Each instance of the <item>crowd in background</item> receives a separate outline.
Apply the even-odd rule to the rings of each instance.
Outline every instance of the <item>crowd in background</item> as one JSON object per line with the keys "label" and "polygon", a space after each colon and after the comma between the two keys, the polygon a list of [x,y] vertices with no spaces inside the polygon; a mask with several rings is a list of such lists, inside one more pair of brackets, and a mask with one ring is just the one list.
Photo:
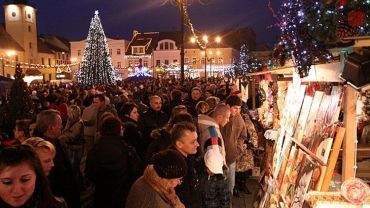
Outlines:
{"label": "crowd in background", "polygon": [[[29,86],[29,95],[33,103],[27,119],[17,120],[15,124],[10,124],[4,119],[0,120],[1,129],[0,174],[0,207],[17,207],[26,205],[30,207],[166,207],[232,207],[231,199],[233,195],[237,197],[240,191],[249,192],[246,186],[246,180],[254,166],[253,159],[253,150],[258,147],[258,136],[255,123],[249,116],[247,104],[241,100],[240,93],[235,85],[227,79],[187,80],[182,84],[177,79],[168,79],[126,83],[122,82],[111,86],[81,87],[73,83],[57,85],[39,84]],[[7,99],[3,95],[0,109],[7,104]]]}

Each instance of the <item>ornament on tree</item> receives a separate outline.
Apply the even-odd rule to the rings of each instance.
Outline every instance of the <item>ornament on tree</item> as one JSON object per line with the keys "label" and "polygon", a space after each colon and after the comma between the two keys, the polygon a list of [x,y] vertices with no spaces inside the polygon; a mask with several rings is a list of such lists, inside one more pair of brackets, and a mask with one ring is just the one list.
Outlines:
{"label": "ornament on tree", "polygon": [[366,18],[366,14],[362,11],[357,10],[353,10],[348,13],[348,15],[347,20],[349,25],[353,27],[357,27],[362,26],[365,22]]}
{"label": "ornament on tree", "polygon": [[336,3],[336,7],[337,11],[339,9],[341,9],[348,4],[348,0],[338,0]]}
{"label": "ornament on tree", "polygon": [[336,36],[339,38],[343,38],[355,36],[357,34],[356,29],[349,25],[346,21],[342,21],[339,25],[336,30]]}

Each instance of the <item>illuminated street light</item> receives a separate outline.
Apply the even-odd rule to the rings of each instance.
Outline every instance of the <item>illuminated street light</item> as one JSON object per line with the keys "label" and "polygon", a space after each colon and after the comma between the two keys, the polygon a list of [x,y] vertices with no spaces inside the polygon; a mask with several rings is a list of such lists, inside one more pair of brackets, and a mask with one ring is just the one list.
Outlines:
{"label": "illuminated street light", "polygon": [[[203,51],[201,52],[202,56],[204,56],[205,63],[204,64],[204,73],[205,81],[207,81],[207,61],[211,62],[210,63],[210,71],[211,73],[211,69],[212,59],[208,59],[208,55],[213,55],[213,51],[209,51],[207,55],[207,51],[208,47],[209,39],[207,35],[203,35],[202,37],[203,47],[202,47],[198,45]],[[214,42],[218,44],[221,43],[221,37],[217,36],[216,36],[214,40]],[[197,41],[195,37],[191,37],[190,41],[192,42],[190,43],[196,43]],[[220,55],[220,52],[218,51],[215,53],[218,55]]]}

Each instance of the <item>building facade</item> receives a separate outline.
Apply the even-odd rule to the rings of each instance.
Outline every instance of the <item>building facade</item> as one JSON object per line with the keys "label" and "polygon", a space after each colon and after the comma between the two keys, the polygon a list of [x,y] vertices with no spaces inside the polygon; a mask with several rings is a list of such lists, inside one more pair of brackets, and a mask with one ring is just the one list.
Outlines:
{"label": "building facade", "polygon": [[65,65],[69,63],[69,45],[64,42],[61,46],[53,46],[53,42],[43,37],[38,36],[37,29],[37,16],[35,7],[27,3],[27,0],[17,0],[12,3],[8,3],[3,5],[5,20],[4,27],[0,26],[0,61],[2,69],[1,75],[8,77],[12,77],[15,72],[15,67],[18,62],[25,73],[25,81],[30,82],[33,80],[48,81],[55,79],[57,79],[57,71],[60,65]]}

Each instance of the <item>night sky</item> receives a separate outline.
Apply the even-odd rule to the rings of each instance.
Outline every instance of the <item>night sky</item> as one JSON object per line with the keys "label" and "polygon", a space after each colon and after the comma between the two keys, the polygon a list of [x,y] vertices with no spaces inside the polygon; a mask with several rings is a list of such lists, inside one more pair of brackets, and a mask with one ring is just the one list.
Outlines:
{"label": "night sky", "polygon": [[[179,8],[171,4],[169,0],[41,0],[30,2],[37,7],[38,34],[55,34],[66,38],[70,40],[81,40],[87,37],[90,22],[95,10],[99,10],[101,21],[107,37],[118,37],[130,40],[134,29],[144,32],[179,30],[180,21]],[[275,43],[280,30],[276,27],[268,28],[268,27],[277,23],[268,8],[268,0],[200,0],[188,0],[188,3],[192,2],[188,8],[191,20],[195,28],[199,31],[206,33],[215,33],[224,29],[239,27],[250,27],[256,31],[257,37],[257,43],[266,42],[271,45]],[[281,0],[271,0],[275,11],[278,12]],[[0,22],[4,22],[4,13],[2,9]]]}

